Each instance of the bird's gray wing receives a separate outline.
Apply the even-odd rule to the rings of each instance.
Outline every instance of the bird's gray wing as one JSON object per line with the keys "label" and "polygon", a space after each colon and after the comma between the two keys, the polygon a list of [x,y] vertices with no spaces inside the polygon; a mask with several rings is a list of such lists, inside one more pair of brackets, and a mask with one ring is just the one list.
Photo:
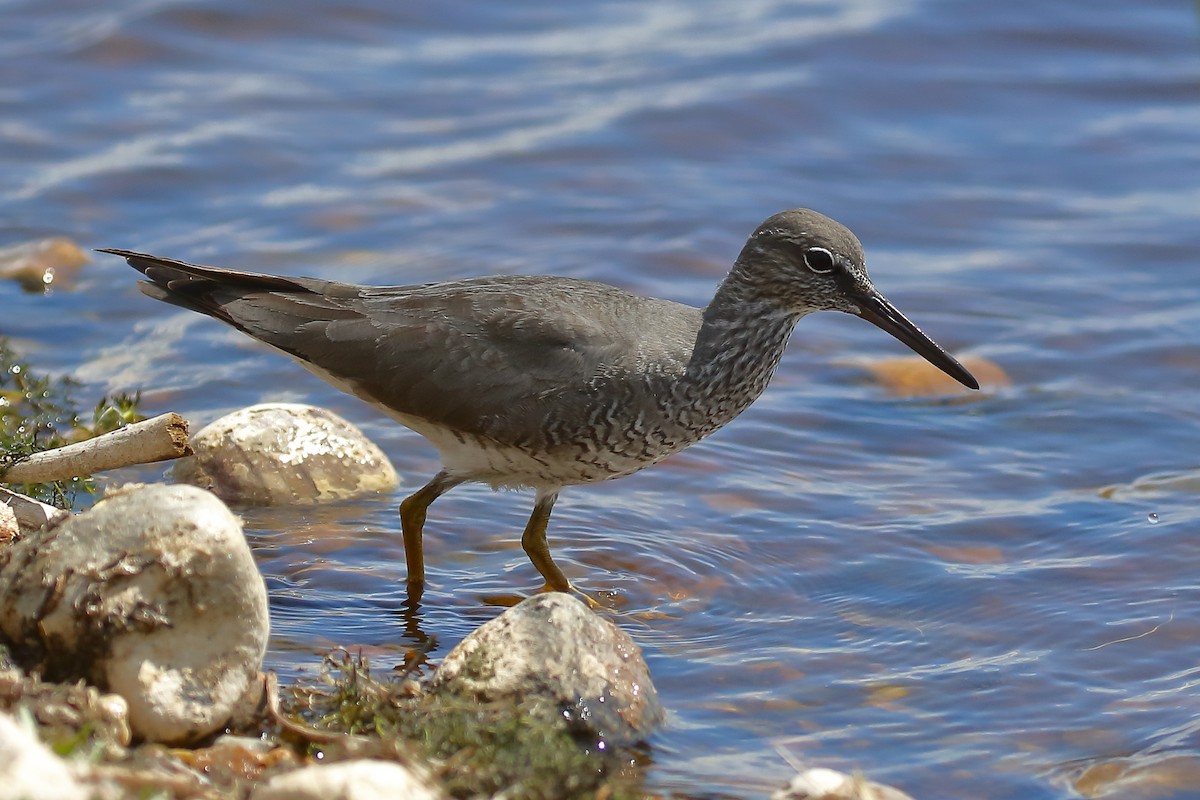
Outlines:
{"label": "bird's gray wing", "polygon": [[415,415],[462,432],[483,435],[512,444],[528,440],[531,421],[546,418],[549,406],[564,414],[566,406],[594,405],[601,381],[637,376],[641,333],[646,330],[644,299],[594,284],[550,278],[488,278],[418,287],[358,288],[335,299],[327,292],[321,296],[339,311],[354,310],[355,318],[316,319],[308,325],[299,356],[332,371],[341,368],[358,394],[402,413]]}
{"label": "bird's gray wing", "polygon": [[528,439],[530,421],[545,417],[549,403],[563,413],[584,414],[604,382],[637,380],[647,372],[667,372],[683,368],[700,323],[697,308],[640,297],[603,284],[550,277],[492,277],[414,286],[368,287],[303,278],[286,278],[198,266],[125,251],[109,251],[124,256],[150,280],[142,289],[155,298],[213,316],[292,356],[320,376],[397,415],[414,417],[464,433],[516,444]]}

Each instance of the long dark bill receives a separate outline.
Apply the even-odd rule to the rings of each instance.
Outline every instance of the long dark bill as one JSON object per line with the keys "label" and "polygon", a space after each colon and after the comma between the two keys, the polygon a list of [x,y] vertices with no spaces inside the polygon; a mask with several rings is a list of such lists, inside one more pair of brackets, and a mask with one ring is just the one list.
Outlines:
{"label": "long dark bill", "polygon": [[869,294],[855,298],[860,310],[859,315],[893,336],[945,373],[971,389],[979,389],[979,383],[966,368],[925,334],[878,292],[873,291]]}

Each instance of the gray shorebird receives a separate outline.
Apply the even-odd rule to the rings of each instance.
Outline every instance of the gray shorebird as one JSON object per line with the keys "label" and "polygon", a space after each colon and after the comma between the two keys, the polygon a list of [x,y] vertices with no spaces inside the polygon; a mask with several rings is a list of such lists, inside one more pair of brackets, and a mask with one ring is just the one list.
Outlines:
{"label": "gray shorebird", "polygon": [[418,597],[425,581],[421,534],[429,505],[449,489],[468,481],[535,490],[534,509],[522,535],[522,546],[550,590],[574,589],[551,557],[545,533],[552,508],[563,487],[627,476],[695,443],[741,414],[765,389],[797,321],[812,311],[835,310],[857,315],[880,327],[965,386],[979,388],[974,376],[876,292],[866,273],[861,243],[846,227],[809,209],[794,209],[771,216],[754,231],[710,303],[703,309],[633,294],[603,283],[549,276],[484,277],[408,286],[376,287],[258,274],[197,265],[124,250],[103,250],[123,257],[148,279],[139,286],[150,297],[211,316],[288,355],[335,386],[360,397],[429,440],[439,452],[443,469],[399,506],[410,592]]}

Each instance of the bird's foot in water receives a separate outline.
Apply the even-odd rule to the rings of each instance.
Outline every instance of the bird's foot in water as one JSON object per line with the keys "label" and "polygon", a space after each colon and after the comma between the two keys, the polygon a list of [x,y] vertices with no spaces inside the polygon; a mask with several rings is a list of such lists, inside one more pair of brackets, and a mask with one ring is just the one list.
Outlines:
{"label": "bird's foot in water", "polygon": [[[606,603],[568,583],[565,591],[560,588],[552,586],[547,583],[539,591],[539,593],[562,591],[583,601],[591,610],[596,611],[603,609],[612,610],[614,606],[610,603]],[[611,599],[606,596],[605,599]]]}
{"label": "bird's foot in water", "polygon": [[[483,604],[508,608],[515,606],[529,598],[518,594],[488,594],[481,597]],[[591,610],[596,611],[603,609],[612,610],[614,605],[599,600],[571,585],[568,590],[564,593],[582,600]],[[546,583],[536,594],[560,591]]]}

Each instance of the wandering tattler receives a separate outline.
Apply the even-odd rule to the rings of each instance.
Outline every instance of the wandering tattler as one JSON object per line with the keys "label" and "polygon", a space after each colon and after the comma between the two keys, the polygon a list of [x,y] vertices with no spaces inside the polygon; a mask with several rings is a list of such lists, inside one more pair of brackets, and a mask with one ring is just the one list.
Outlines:
{"label": "wandering tattler", "polygon": [[861,243],[846,227],[812,210],[794,209],[771,216],[752,234],[710,303],[703,309],[636,295],[601,283],[557,277],[495,276],[400,287],[368,287],[314,279],[271,276],[196,265],[123,250],[103,250],[124,257],[149,280],[139,285],[147,296],[214,317],[289,355],[330,383],[367,401],[429,440],[440,453],[443,469],[399,506],[411,593],[419,595],[424,582],[422,530],[430,503],[466,480],[536,491],[535,507],[522,535],[522,547],[551,590],[569,591],[573,588],[551,557],[545,533],[552,508],[563,487],[627,476],[699,441],[736,417],[764,391],[798,319],[813,311],[836,310],[862,316],[963,384],[977,390],[977,380],[874,289],[866,273]]}

